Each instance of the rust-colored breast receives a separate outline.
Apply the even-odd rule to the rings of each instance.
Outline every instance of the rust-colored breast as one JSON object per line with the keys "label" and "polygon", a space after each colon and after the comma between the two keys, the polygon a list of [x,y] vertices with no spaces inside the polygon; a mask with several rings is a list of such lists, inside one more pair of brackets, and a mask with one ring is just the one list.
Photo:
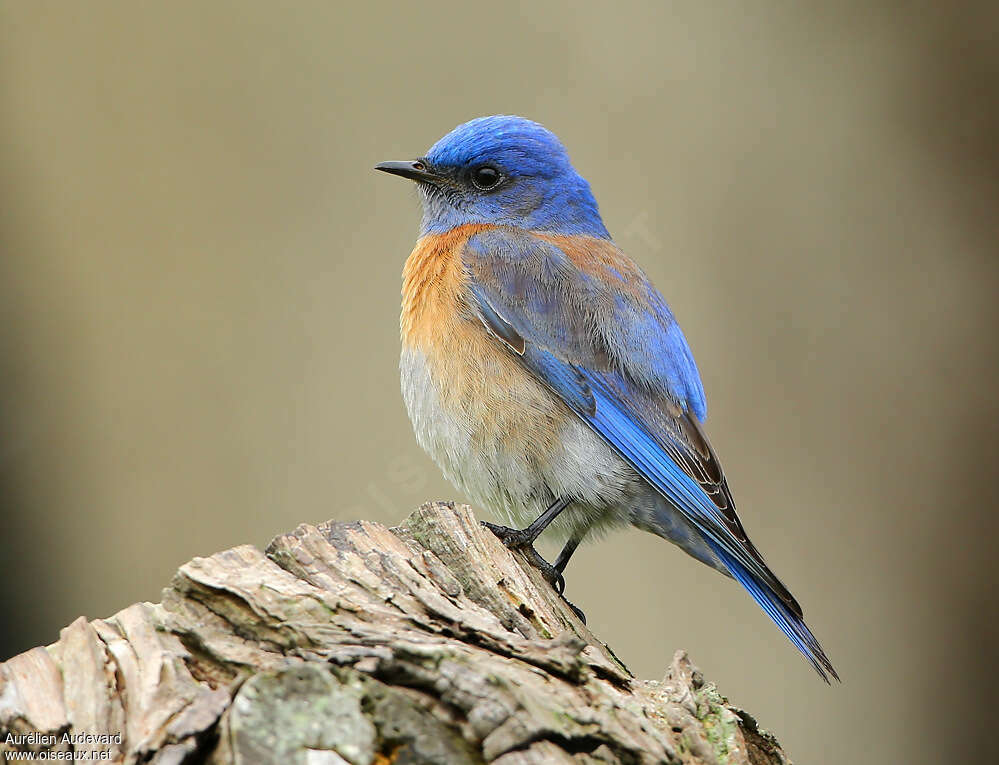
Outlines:
{"label": "rust-colored breast", "polygon": [[446,430],[453,425],[454,431],[469,434],[475,443],[488,444],[541,460],[554,448],[558,431],[570,412],[555,396],[524,369],[506,345],[488,332],[480,320],[468,310],[465,298],[466,275],[459,256],[469,237],[490,226],[469,224],[443,234],[421,237],[407,261],[403,273],[401,328],[404,356],[417,354],[428,376],[423,384],[431,386],[442,417],[434,426]]}
{"label": "rust-colored breast", "polygon": [[459,226],[444,234],[427,235],[420,238],[405,264],[403,272],[401,335],[403,344],[427,351],[441,338],[453,335],[466,279],[460,259],[461,251],[470,237],[489,226],[483,225]]}

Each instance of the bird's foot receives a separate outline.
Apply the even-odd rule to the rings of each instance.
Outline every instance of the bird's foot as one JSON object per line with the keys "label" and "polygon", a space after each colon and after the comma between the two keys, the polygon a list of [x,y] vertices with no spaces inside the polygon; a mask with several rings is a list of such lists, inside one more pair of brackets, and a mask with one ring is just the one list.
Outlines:
{"label": "bird's foot", "polygon": [[586,623],[585,614],[573,604],[565,598],[564,593],[566,585],[562,572],[543,558],[533,546],[534,538],[526,529],[516,529],[483,521],[482,525],[487,528],[509,549],[519,550],[525,557],[530,565],[539,571],[542,576],[582,622]]}
{"label": "bird's foot", "polygon": [[518,550],[524,554],[530,564],[539,571],[548,583],[560,594],[564,593],[565,581],[560,571],[545,560],[536,550],[533,546],[535,537],[531,535],[528,529],[516,529],[483,521],[482,525],[487,528],[509,549]]}
{"label": "bird's foot", "polygon": [[532,547],[535,539],[530,533],[528,529],[516,529],[484,521],[480,521],[481,525],[487,528],[507,547],[512,549],[517,548]]}

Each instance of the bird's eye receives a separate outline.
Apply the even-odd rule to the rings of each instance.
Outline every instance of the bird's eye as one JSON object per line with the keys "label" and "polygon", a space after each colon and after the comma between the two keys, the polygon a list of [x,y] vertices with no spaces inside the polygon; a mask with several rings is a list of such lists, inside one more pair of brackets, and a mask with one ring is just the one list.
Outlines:
{"label": "bird's eye", "polygon": [[482,165],[473,169],[471,173],[471,178],[472,182],[478,189],[486,191],[495,188],[502,181],[502,176],[496,168],[489,165]]}

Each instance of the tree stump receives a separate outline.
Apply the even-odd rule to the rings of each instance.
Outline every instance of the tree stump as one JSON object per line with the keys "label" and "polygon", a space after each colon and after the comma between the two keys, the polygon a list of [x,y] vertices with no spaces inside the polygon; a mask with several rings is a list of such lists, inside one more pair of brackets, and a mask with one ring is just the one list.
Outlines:
{"label": "tree stump", "polygon": [[478,524],[468,506],[430,502],[392,529],[366,521],[304,525],[273,540],[264,552],[248,544],[182,565],[158,604],[137,603],[106,619],[78,619],[63,630],[57,643],[28,651],[0,665],[0,748],[9,762],[17,752],[88,753],[90,760],[167,765],[198,763],[349,765],[494,763],[500,765],[555,763],[719,763],[754,765],[789,762],[776,741],[745,712],[731,706],[678,650],[661,681],[637,680],[537,573]]}

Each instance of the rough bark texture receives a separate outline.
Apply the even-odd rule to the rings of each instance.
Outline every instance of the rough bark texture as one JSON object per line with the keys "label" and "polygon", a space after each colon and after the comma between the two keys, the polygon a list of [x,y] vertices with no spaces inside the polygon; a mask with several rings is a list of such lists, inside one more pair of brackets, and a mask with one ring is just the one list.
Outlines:
{"label": "rough bark texture", "polygon": [[746,713],[729,705],[678,650],[662,681],[636,680],[536,573],[477,523],[468,507],[435,502],[422,507],[394,530],[368,521],[303,526],[272,541],[265,552],[244,545],[181,566],[159,604],[138,603],[107,619],[77,620],[63,630],[58,643],[28,651],[0,665],[0,751],[91,751],[95,757],[131,763],[283,763],[378,765],[389,763],[494,763],[498,765],[545,763],[788,763],[777,742]]}

